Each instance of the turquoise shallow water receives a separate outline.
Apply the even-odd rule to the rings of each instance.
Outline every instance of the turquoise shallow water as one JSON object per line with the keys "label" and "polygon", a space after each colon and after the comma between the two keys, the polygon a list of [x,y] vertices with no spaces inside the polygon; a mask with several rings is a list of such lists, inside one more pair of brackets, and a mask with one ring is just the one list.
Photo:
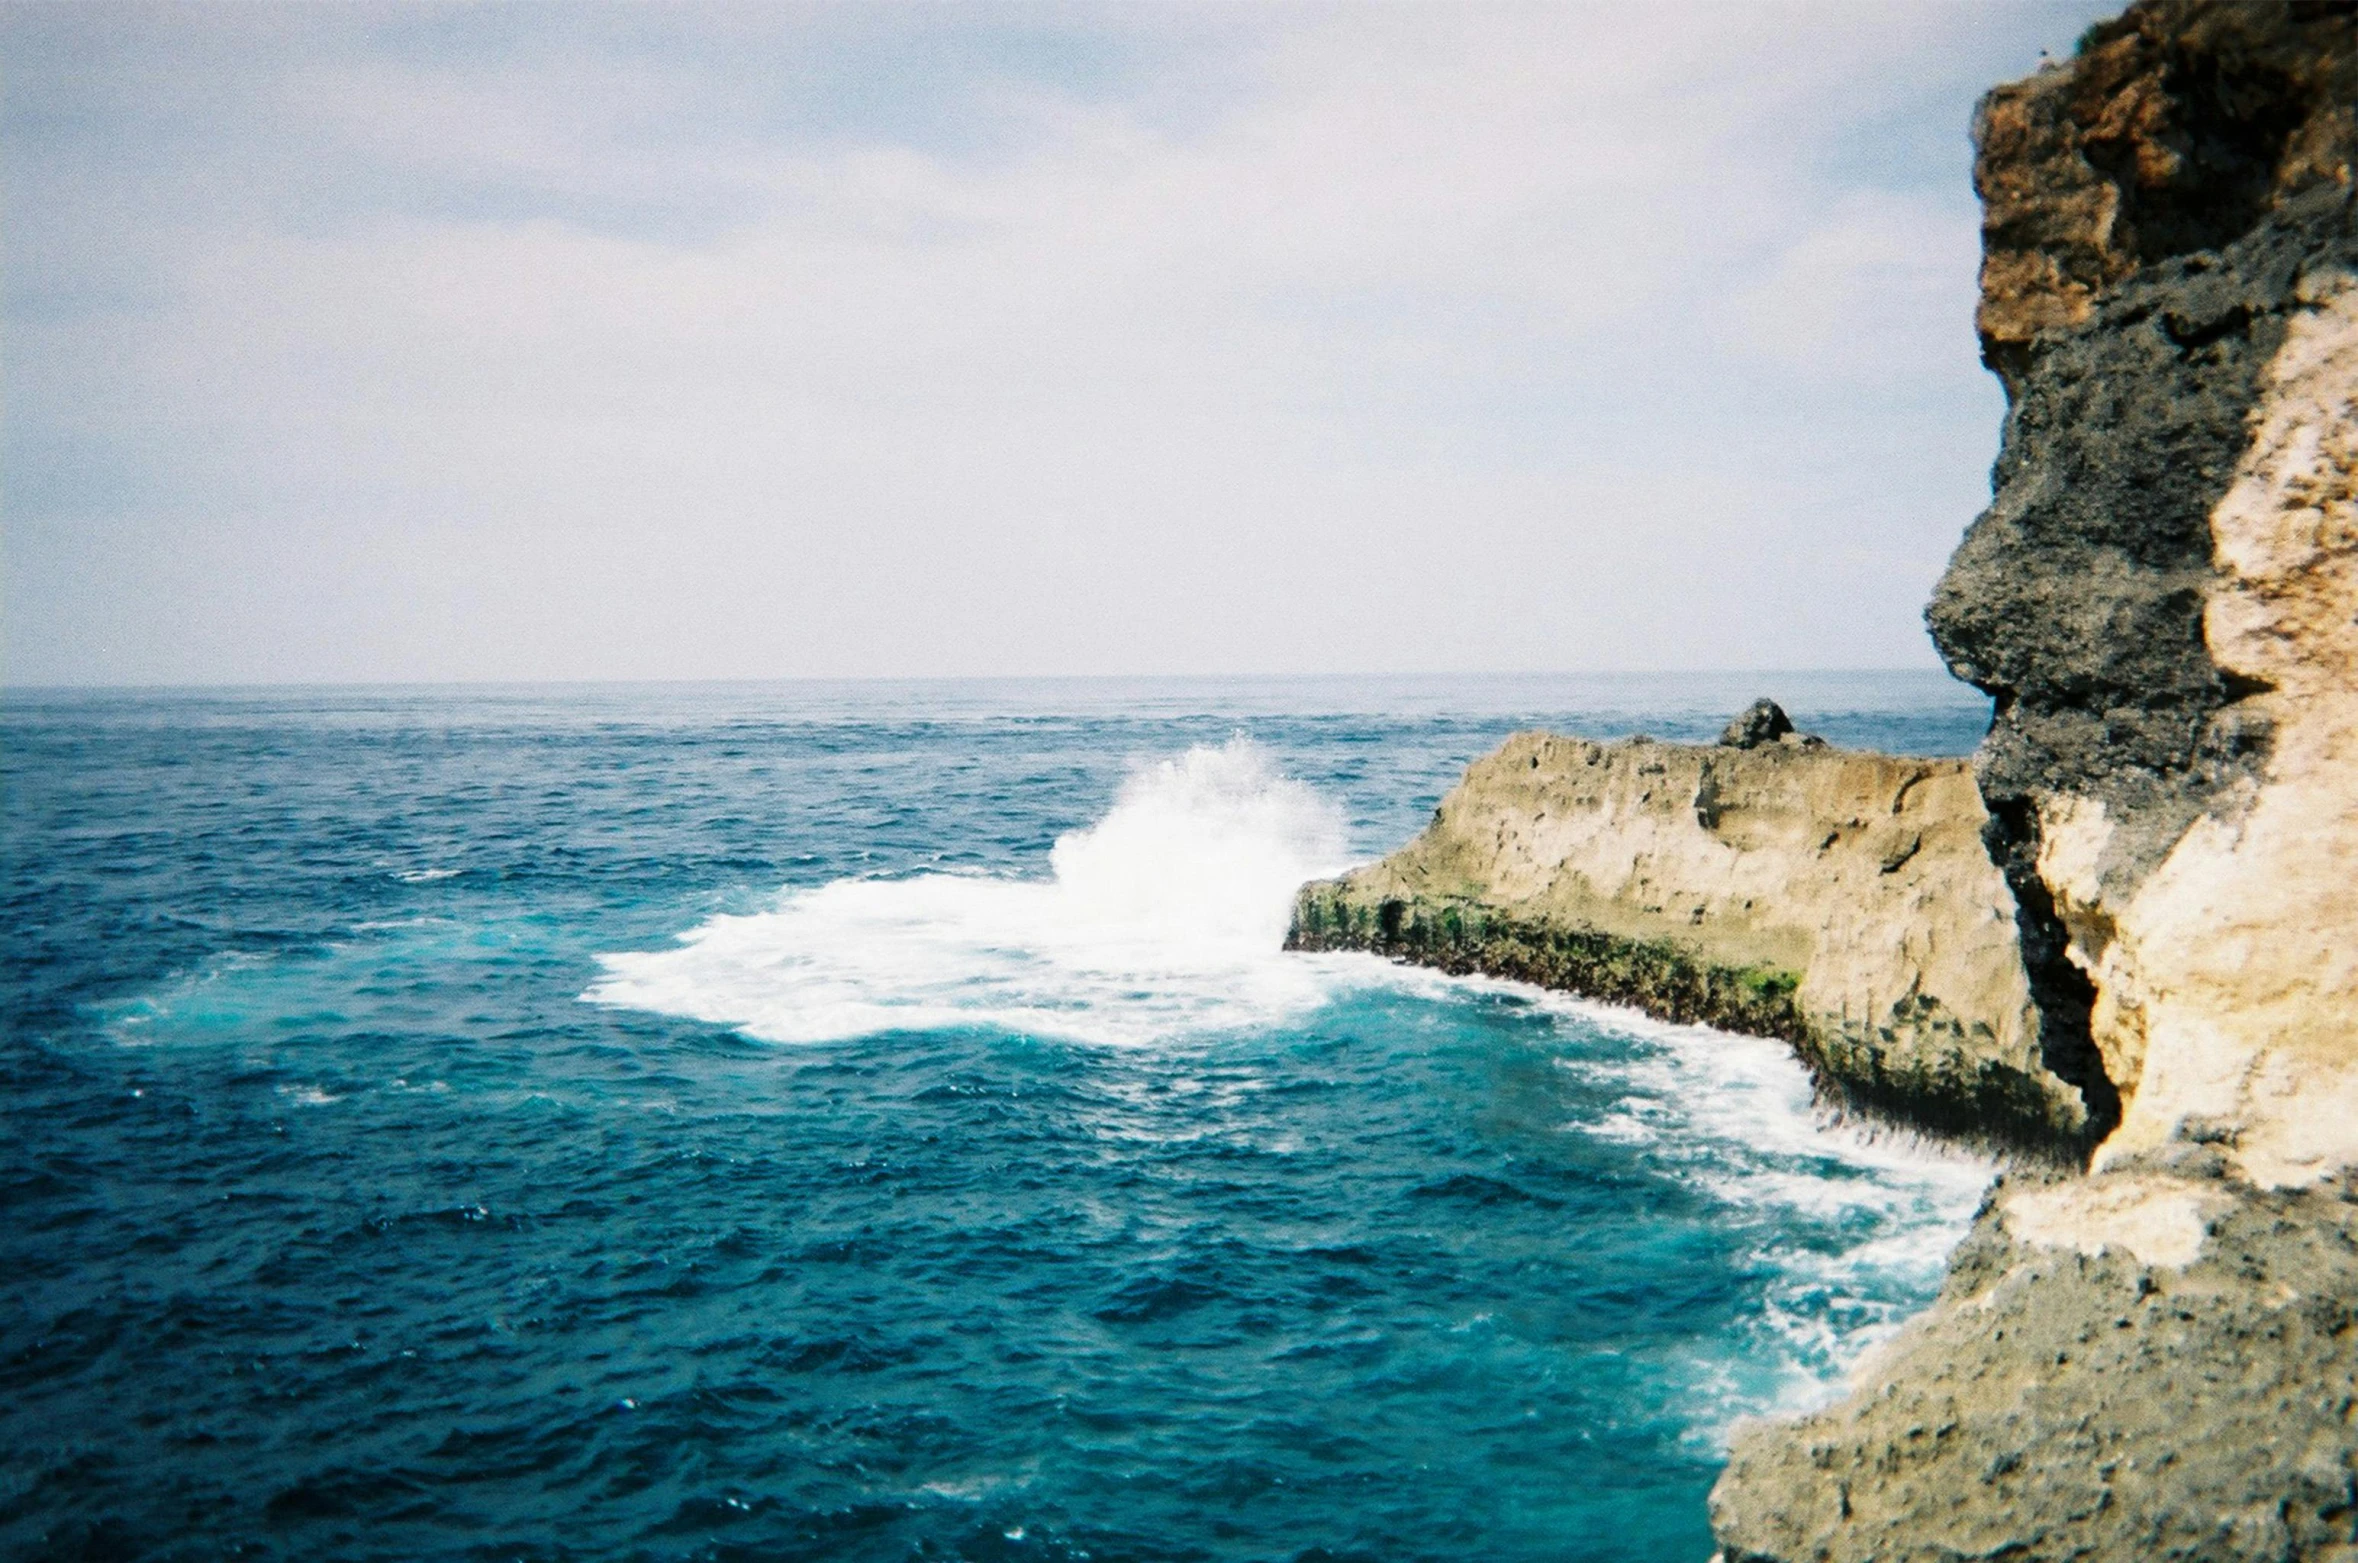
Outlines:
{"label": "turquoise shallow water", "polygon": [[1986,1175],[1980,1165],[1818,1124],[1780,1046],[1657,1024],[1508,986],[1274,950],[1292,882],[1405,840],[1467,761],[1519,725],[1699,738],[1764,687],[1837,742],[1961,753],[1987,720],[1979,699],[1935,677],[1799,677],[841,685],[12,695],[0,706],[6,1026],[0,1070],[0,1553],[34,1558],[1702,1559],[1704,1500],[1733,1417],[1822,1399],[1857,1353],[1927,1296]]}

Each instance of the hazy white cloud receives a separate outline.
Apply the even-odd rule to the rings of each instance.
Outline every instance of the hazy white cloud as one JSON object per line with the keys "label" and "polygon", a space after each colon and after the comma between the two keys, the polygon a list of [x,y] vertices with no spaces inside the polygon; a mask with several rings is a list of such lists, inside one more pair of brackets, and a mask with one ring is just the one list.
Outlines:
{"label": "hazy white cloud", "polygon": [[240,10],[20,9],[5,13],[21,87],[9,101],[5,675],[11,680],[543,677],[1925,664],[1917,607],[1984,489],[2000,401],[1975,363],[1970,321],[1976,239],[1963,124],[1973,93],[2069,41],[2092,7],[1630,5],[1623,7]]}

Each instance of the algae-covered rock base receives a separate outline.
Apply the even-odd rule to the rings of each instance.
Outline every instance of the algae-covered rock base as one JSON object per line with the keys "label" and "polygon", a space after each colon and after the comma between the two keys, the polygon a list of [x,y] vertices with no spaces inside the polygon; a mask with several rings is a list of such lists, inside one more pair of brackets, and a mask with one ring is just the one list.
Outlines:
{"label": "algae-covered rock base", "polygon": [[1480,973],[1630,1005],[1659,1018],[1802,1042],[1810,1030],[1795,997],[1795,974],[1769,966],[1733,967],[1714,963],[1685,941],[1620,937],[1585,925],[1566,926],[1542,916],[1519,916],[1472,899],[1407,896],[1371,900],[1342,880],[1307,885],[1297,902],[1288,948],[1299,950],[1366,950],[1460,975]]}
{"label": "algae-covered rock base", "polygon": [[2054,1024],[2035,999],[2021,957],[2015,903],[1982,838],[1989,823],[1966,763],[1844,751],[1792,736],[1765,737],[1784,717],[1746,715],[1717,747],[1523,733],[1471,768],[1420,837],[1396,854],[1342,878],[1302,888],[1288,945],[1299,950],[1363,949],[1448,970],[1514,978],[1643,1009],[1659,1017],[1791,1040],[1833,1099],[1956,1136],[2073,1156],[2109,1127],[2073,1082],[2086,1057],[2083,1013]]}

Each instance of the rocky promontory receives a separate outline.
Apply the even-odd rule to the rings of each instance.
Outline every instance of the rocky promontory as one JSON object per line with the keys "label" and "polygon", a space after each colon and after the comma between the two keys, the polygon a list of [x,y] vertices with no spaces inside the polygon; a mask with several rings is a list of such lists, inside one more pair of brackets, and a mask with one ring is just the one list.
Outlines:
{"label": "rocky promontory", "polygon": [[1299,892],[1289,948],[1368,950],[1449,970],[1511,977],[1644,1009],[1658,1016],[1790,1039],[1832,1097],[1956,1135],[2078,1153],[2111,1122],[2093,1116],[2073,1077],[2082,1054],[2044,1024],[2022,959],[2014,901],[1982,838],[1990,825],[1968,763],[1844,751],[1793,736],[1781,712],[1763,702],[1716,747],[1522,733],[1471,768],[1415,842],[1375,864]]}

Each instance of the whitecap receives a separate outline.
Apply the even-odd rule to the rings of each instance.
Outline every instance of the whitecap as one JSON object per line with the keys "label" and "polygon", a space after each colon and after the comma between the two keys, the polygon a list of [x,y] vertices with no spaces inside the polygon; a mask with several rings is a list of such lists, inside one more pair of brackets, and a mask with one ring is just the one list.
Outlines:
{"label": "whitecap", "polygon": [[1319,1005],[1344,967],[1282,954],[1295,889],[1345,865],[1343,813],[1331,799],[1281,774],[1266,751],[1241,737],[1221,746],[1201,746],[1135,770],[1102,820],[1055,843],[1044,880],[935,873],[892,879],[847,879],[781,894],[767,911],[711,917],[668,950],[600,956],[603,973],[584,999],[729,1025],[754,1038],[791,1044],[840,1040],[891,1031],[980,1027],[1122,1045],[1278,1023]]}
{"label": "whitecap", "polygon": [[1861,1359],[1898,1330],[1932,1290],[1995,1172],[1989,1157],[1828,1119],[1815,1103],[1806,1071],[1785,1044],[1694,1027],[1615,1018],[1647,1044],[1628,1059],[1580,1061],[1591,1081],[1609,1080],[1621,1099],[1600,1120],[1575,1126],[1594,1137],[1633,1139],[1621,1125],[1638,1122],[1652,1132],[1643,1149],[1652,1166],[1716,1202],[1733,1250],[1766,1273],[1758,1314],[1687,1364],[1681,1396],[1693,1438],[1721,1451],[1735,1423],[1747,1416],[1801,1412],[1831,1401]]}

